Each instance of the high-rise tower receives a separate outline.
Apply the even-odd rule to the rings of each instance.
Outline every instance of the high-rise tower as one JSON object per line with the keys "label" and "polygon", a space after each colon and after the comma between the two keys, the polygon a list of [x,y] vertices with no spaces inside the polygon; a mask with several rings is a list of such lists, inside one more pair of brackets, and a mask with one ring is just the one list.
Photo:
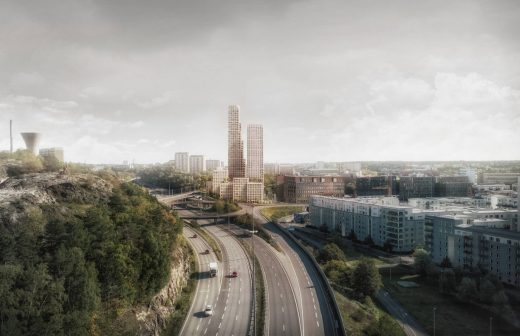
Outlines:
{"label": "high-rise tower", "polygon": [[263,167],[263,126],[258,124],[252,124],[247,126],[247,176],[251,182],[263,182],[264,178]]}
{"label": "high-rise tower", "polygon": [[236,178],[245,177],[245,165],[243,151],[243,142],[241,138],[241,125],[239,121],[239,105],[230,105],[228,108],[228,172],[230,180]]}

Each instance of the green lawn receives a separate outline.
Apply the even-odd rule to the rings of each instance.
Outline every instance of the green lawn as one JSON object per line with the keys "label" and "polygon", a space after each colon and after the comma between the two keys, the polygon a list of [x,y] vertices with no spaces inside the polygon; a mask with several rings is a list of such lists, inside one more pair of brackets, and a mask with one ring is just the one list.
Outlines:
{"label": "green lawn", "polygon": [[300,206],[285,206],[283,207],[272,207],[262,208],[260,211],[262,215],[270,221],[274,221],[283,217],[291,215],[295,213],[302,212],[303,210],[304,209]]}
{"label": "green lawn", "polygon": [[[387,268],[381,271],[385,288],[391,295],[395,299],[400,302],[403,307],[421,323],[428,333],[433,334],[433,307],[436,307],[436,335],[489,335],[489,323],[490,313],[486,310],[473,304],[469,304],[459,303],[454,296],[440,294],[436,286],[432,286],[414,274],[412,270],[406,267],[399,266],[392,269],[392,279],[390,280],[390,273]],[[493,316],[493,335],[520,335],[520,329],[516,329],[505,321],[501,321],[497,316]],[[421,287],[415,288],[403,288],[397,285],[398,280],[416,281]]]}

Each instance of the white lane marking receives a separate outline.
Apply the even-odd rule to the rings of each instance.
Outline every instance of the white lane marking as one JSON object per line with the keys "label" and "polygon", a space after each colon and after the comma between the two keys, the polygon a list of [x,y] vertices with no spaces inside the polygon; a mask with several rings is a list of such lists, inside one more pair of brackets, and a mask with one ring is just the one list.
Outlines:
{"label": "white lane marking", "polygon": [[285,333],[285,324],[283,324],[283,330]]}
{"label": "white lane marking", "polygon": [[317,323],[318,328],[320,326],[318,321],[316,321]]}
{"label": "white lane marking", "polygon": [[207,327],[204,332],[205,335],[207,332]]}
{"label": "white lane marking", "polygon": [[218,329],[220,329],[221,325],[221,323],[219,323],[219,325]]}
{"label": "white lane marking", "polygon": [[282,312],[284,312],[284,307],[282,305]]}

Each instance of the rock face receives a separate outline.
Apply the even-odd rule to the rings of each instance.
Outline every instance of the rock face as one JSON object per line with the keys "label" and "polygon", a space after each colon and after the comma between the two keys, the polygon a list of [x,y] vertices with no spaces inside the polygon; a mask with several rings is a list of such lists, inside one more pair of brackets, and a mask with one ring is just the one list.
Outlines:
{"label": "rock face", "polygon": [[178,247],[172,253],[172,260],[176,260],[172,264],[170,270],[170,277],[166,286],[153,298],[148,306],[139,307],[134,310],[136,320],[139,326],[139,336],[159,336],[162,329],[164,329],[168,318],[175,309],[175,303],[187,281],[190,274],[190,252],[189,248]]}
{"label": "rock face", "polygon": [[93,175],[87,174],[36,173],[38,174],[29,174],[14,178],[8,178],[0,184],[0,219],[14,223],[19,216],[23,214],[26,210],[35,206],[57,204],[60,202],[71,202],[84,204],[93,203],[98,203],[101,199],[105,201],[109,199],[113,187],[111,183]]}

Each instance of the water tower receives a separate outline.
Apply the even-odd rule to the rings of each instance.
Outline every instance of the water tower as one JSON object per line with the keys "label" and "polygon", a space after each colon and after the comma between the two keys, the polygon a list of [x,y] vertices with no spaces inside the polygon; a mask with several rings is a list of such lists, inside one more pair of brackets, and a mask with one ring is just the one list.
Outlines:
{"label": "water tower", "polygon": [[41,135],[40,133],[28,132],[25,132],[20,134],[23,138],[26,145],[26,149],[31,152],[35,155],[38,155],[39,145]]}

